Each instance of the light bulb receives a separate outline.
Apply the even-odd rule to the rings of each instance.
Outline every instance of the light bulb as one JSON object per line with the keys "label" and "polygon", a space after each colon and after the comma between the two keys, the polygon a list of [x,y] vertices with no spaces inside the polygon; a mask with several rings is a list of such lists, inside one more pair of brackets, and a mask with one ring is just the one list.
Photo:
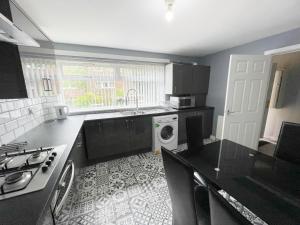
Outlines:
{"label": "light bulb", "polygon": [[166,16],[166,19],[169,23],[173,18],[173,13],[171,9],[168,9],[165,16]]}

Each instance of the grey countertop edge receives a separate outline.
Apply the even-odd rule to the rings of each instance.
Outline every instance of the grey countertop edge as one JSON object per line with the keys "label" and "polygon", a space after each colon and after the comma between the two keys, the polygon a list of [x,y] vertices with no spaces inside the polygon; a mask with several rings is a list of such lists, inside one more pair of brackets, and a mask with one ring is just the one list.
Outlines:
{"label": "grey countertop edge", "polygon": [[[147,116],[152,116],[165,115],[185,112],[199,110],[212,110],[215,108],[206,106],[204,107],[199,107],[179,110],[175,110],[164,112],[144,114],[140,115],[128,116],[129,115],[115,116],[117,112],[107,113],[76,115],[70,116],[64,120],[47,121],[34,128],[12,142],[29,141],[28,148],[36,148],[42,146],[51,146],[65,144],[67,145],[66,149],[58,165],[54,171],[47,185],[43,190],[25,195],[5,200],[0,201],[0,211],[1,225],[28,224],[39,224],[45,210],[50,204],[56,186],[60,176],[73,148],[73,146],[77,136],[85,121],[121,118],[127,118]],[[39,213],[36,208],[32,214],[29,209],[17,203],[22,202],[30,201],[34,207],[39,207]],[[20,211],[22,212],[16,216],[11,215],[12,210],[13,212]],[[92,115],[96,116],[92,120],[87,118]],[[68,132],[66,137],[63,132]],[[14,219],[14,221],[10,220]]]}

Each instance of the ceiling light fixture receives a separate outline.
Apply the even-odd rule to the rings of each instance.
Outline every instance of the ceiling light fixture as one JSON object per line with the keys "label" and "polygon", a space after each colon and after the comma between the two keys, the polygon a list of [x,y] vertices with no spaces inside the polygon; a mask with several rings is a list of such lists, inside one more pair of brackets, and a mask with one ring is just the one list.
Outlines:
{"label": "ceiling light fixture", "polygon": [[166,8],[166,12],[165,16],[167,21],[170,22],[173,18],[173,7],[175,0],[165,0]]}

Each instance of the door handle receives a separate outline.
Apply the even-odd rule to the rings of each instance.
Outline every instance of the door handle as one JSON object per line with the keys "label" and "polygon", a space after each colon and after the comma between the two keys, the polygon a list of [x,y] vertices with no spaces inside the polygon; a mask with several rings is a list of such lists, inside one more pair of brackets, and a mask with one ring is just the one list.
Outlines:
{"label": "door handle", "polygon": [[228,108],[227,113],[227,115],[230,115],[236,112],[230,111]]}
{"label": "door handle", "polygon": [[[68,163],[69,163],[65,169],[65,170],[59,182],[60,187],[65,187],[66,184],[65,179],[66,175],[69,170],[71,170],[71,174],[68,186],[67,185],[66,190],[63,196],[60,201],[61,202],[57,202],[58,200],[59,199],[55,199],[55,203],[53,211],[54,216],[58,216],[60,211],[64,204],[70,191],[71,187],[72,186],[75,174],[75,167],[73,161],[70,160]],[[59,195],[60,190],[59,188],[56,197],[60,196]]]}

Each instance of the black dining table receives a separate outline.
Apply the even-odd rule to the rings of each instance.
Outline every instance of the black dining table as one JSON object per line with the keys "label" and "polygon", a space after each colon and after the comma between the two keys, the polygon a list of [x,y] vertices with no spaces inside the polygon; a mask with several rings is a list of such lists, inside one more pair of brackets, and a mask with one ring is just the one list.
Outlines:
{"label": "black dining table", "polygon": [[179,153],[209,184],[223,190],[264,221],[269,225],[300,225],[300,166],[264,154],[228,140],[221,140],[196,149],[189,149]]}

